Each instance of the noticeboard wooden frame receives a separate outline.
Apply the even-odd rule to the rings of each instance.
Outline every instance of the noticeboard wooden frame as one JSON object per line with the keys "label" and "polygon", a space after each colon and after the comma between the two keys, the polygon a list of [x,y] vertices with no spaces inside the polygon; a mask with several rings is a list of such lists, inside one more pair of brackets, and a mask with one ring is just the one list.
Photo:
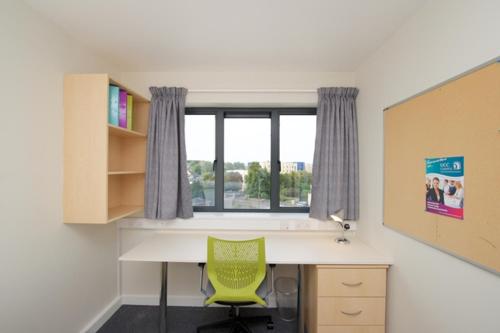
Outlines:
{"label": "noticeboard wooden frame", "polygon": [[[385,109],[384,114],[384,225],[392,229],[478,266],[494,273],[500,275],[500,57]],[[452,156],[464,156],[464,219],[460,220],[425,212],[425,158],[451,157]]]}

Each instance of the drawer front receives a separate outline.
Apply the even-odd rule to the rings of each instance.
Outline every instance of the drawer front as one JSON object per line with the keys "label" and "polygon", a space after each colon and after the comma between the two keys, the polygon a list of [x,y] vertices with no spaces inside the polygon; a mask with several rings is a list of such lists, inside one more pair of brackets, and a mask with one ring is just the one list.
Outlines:
{"label": "drawer front", "polygon": [[381,268],[373,269],[340,269],[334,268],[330,269],[326,268],[320,268],[318,271],[318,296],[338,296],[342,297],[346,296],[359,297],[385,297],[386,293],[386,269]]}
{"label": "drawer front", "polygon": [[361,298],[339,297],[318,297],[318,325],[375,325],[385,326],[385,298]]}
{"label": "drawer front", "polygon": [[317,333],[385,333],[385,327],[383,326],[319,326],[318,329]]}

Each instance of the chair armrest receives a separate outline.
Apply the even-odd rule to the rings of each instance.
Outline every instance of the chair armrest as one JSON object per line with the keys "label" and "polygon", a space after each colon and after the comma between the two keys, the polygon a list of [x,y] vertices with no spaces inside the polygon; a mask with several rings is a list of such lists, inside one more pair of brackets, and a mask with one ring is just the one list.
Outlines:
{"label": "chair armrest", "polygon": [[276,264],[269,264],[270,270],[270,274],[267,274],[267,291],[265,297],[264,295],[264,299],[269,305],[269,297],[274,294],[274,270],[276,266]]}
{"label": "chair armrest", "polygon": [[198,265],[200,268],[200,292],[207,298],[209,297],[204,277],[204,273],[205,269],[204,269],[206,264],[204,263],[198,263]]}

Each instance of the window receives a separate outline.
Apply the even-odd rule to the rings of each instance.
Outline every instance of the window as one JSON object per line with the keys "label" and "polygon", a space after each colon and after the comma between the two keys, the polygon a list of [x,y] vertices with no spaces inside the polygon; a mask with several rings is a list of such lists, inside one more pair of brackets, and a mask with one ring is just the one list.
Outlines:
{"label": "window", "polygon": [[185,132],[188,178],[191,186],[193,206],[215,206],[215,170],[213,164],[215,153],[215,115],[204,115],[194,116],[186,115]]}
{"label": "window", "polygon": [[224,126],[224,209],[270,209],[271,187],[271,175],[268,168],[263,167],[263,164],[271,159],[271,147],[270,143],[271,133],[271,122],[269,118],[265,119],[253,118],[248,119],[242,118],[237,118],[233,119],[225,119]]}
{"label": "window", "polygon": [[316,117],[308,115],[282,115],[280,118],[280,158],[281,164],[280,179],[280,207],[309,207],[312,179],[312,164],[314,152],[315,137]]}
{"label": "window", "polygon": [[312,177],[312,165],[316,125],[316,108],[280,108],[276,109],[252,108],[186,108],[186,144],[189,181],[191,185],[194,211],[287,212],[309,212],[309,207]]}

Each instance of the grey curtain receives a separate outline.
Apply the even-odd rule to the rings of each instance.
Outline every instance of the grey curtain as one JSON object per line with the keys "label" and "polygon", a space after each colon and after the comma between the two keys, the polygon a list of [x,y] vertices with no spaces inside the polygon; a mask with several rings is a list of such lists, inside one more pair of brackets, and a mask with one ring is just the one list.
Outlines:
{"label": "grey curtain", "polygon": [[152,95],[149,118],[145,190],[145,217],[153,219],[170,219],[178,217],[188,218],[193,216],[191,190],[187,175],[187,168],[184,127],[186,89],[182,88],[151,87],[150,91]]}
{"label": "grey curtain", "polygon": [[356,220],[359,215],[359,184],[357,120],[355,99],[358,93],[358,88],[319,88],[318,93],[317,124],[314,156],[313,163],[313,173],[310,216],[317,219],[324,220],[339,209],[344,209],[344,218],[348,220]]}

